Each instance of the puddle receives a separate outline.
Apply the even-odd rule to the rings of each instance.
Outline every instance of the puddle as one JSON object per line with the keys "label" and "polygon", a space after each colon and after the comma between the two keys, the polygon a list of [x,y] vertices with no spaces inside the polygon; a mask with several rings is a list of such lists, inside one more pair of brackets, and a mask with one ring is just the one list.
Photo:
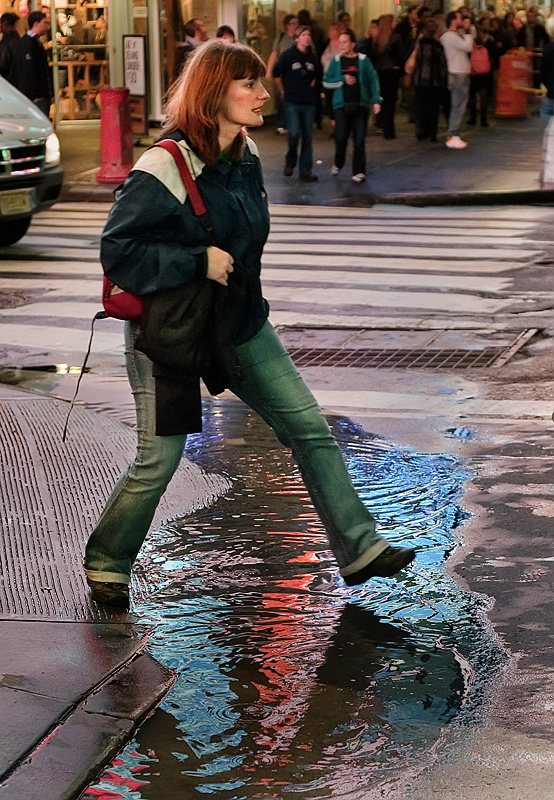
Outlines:
{"label": "puddle", "polygon": [[296,468],[266,426],[239,402],[212,399],[205,404],[205,431],[187,442],[187,457],[229,477],[233,488],[211,508],[172,523],[150,536],[140,556],[140,567],[157,591],[134,607],[142,623],[156,627],[150,643],[153,656],[179,672],[180,678],[157,712],[82,797],[87,800],[164,800],[208,794],[219,800],[257,798],[398,797],[399,787],[431,761],[444,725],[478,723],[489,683],[505,659],[484,623],[485,600],[459,590],[444,573],[443,561],[456,542],[455,528],[464,517],[459,504],[466,472],[454,458],[401,450],[342,419],[332,422],[358,491],[378,519],[381,531],[393,542],[413,543],[418,551],[414,569],[405,572],[401,582],[379,578],[354,591],[341,582],[321,526],[311,506]]}

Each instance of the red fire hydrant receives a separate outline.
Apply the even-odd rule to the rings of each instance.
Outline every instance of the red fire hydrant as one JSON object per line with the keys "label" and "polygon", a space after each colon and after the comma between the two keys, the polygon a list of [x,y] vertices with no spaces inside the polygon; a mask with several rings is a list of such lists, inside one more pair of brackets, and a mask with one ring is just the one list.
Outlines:
{"label": "red fire hydrant", "polygon": [[133,143],[131,125],[131,112],[129,98],[129,90],[125,88],[109,88],[100,91],[101,109],[101,153],[102,163],[95,180],[101,182],[118,183],[124,181],[131,170],[133,163]]}

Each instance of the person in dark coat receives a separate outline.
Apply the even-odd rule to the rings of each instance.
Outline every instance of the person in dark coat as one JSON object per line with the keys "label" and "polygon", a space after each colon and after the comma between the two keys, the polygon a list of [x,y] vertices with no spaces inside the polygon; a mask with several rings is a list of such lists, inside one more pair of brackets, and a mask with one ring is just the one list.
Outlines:
{"label": "person in dark coat", "polygon": [[8,79],[17,89],[30,99],[48,118],[53,96],[47,57],[40,39],[50,28],[50,23],[46,15],[39,11],[35,11],[28,15],[29,30],[26,35],[21,37],[18,42],[14,45],[12,62]]}
{"label": "person in dark coat", "polygon": [[16,15],[10,12],[6,12],[0,16],[0,32],[2,36],[0,43],[0,75],[5,78],[8,78],[10,71],[13,58],[13,49],[16,43],[20,38],[19,34],[15,28],[15,24],[18,19]]}
{"label": "person in dark coat", "polygon": [[[346,585],[355,586],[375,576],[392,576],[409,564],[416,554],[411,547],[393,547],[376,532],[374,519],[354,489],[338,445],[320,409],[268,320],[269,307],[262,294],[260,276],[262,252],[269,232],[269,212],[257,147],[245,134],[245,128],[263,125],[262,106],[269,96],[262,83],[267,68],[256,53],[244,45],[212,40],[196,48],[168,103],[161,138],[171,138],[178,144],[207,208],[213,227],[211,235],[195,215],[174,159],[163,147],[154,147],[142,154],[126,181],[112,209],[101,239],[101,259],[105,274],[124,290],[140,295],[172,289],[200,279],[214,282],[227,296],[229,329],[242,375],[230,389],[270,425],[285,448],[290,446],[311,498],[325,528]],[[98,603],[126,607],[129,602],[129,584],[133,563],[146,536],[160,500],[183,455],[186,434],[156,435],[154,381],[151,361],[135,347],[141,323],[128,321],[125,326],[127,368],[137,410],[138,455],[115,487],[85,547],[85,570],[92,597]]]}
{"label": "person in dark coat", "polygon": [[526,24],[522,26],[517,35],[517,46],[533,51],[533,86],[538,89],[540,85],[540,65],[543,48],[550,42],[550,38],[544,26],[537,22],[539,12],[537,6],[530,6],[526,12]]}
{"label": "person in dark coat", "polygon": [[[276,87],[284,103],[284,111],[288,142],[288,147],[283,174],[288,177],[292,176],[297,163],[299,161],[299,176],[301,180],[309,182],[317,181],[317,176],[312,173],[313,160],[312,143],[312,130],[316,114],[316,88],[321,67],[320,62],[312,47],[310,27],[299,25],[294,34],[295,44],[281,55],[274,66],[273,75]],[[298,160],[298,146],[301,140],[300,156]]]}
{"label": "person in dark coat", "polygon": [[415,107],[416,135],[419,142],[428,139],[434,143],[437,139],[438,119],[439,109],[448,86],[448,71],[444,49],[440,41],[436,39],[437,25],[435,18],[430,17],[425,20],[423,32],[417,42],[415,52],[415,63],[412,75],[412,80],[415,96]]}
{"label": "person in dark coat", "polygon": [[378,29],[369,49],[368,53],[377,72],[382,98],[381,110],[376,119],[376,127],[382,131],[385,139],[395,139],[395,113],[398,91],[398,84],[403,71],[406,55],[401,37],[395,32],[393,27],[394,19],[392,14],[384,14],[378,20]]}

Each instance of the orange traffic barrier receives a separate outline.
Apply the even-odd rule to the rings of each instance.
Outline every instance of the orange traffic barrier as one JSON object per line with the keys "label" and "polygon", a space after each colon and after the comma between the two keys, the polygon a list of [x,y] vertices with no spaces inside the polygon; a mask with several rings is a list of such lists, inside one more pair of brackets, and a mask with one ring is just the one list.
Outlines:
{"label": "orange traffic barrier", "polygon": [[529,93],[533,93],[532,87],[533,77],[532,54],[524,48],[513,48],[501,57],[498,78],[496,116],[525,117],[527,113],[527,98]]}

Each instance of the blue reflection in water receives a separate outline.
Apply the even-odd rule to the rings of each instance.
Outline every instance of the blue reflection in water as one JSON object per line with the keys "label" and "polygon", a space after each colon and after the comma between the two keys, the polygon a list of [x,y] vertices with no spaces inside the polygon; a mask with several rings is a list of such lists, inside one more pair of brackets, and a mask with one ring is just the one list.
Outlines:
{"label": "blue reflection in water", "polygon": [[157,626],[150,644],[154,657],[179,671],[180,679],[157,712],[84,798],[163,800],[207,794],[228,800],[293,796],[368,798],[370,789],[378,787],[381,796],[392,796],[405,779],[427,764],[445,723],[476,721],[488,681],[503,660],[483,621],[484,599],[460,591],[445,574],[441,564],[456,541],[451,532],[464,517],[458,502],[467,473],[452,457],[403,451],[342,419],[332,423],[358,492],[377,518],[380,531],[394,543],[413,542],[418,552],[415,569],[406,571],[401,582],[381,578],[352,591],[341,583],[322,528],[294,466],[263,423],[238,402],[210,400],[204,435],[190,438],[186,455],[210,470],[229,473],[234,488],[211,508],[171,524],[150,537],[141,554],[141,565],[149,580],[162,588],[136,608],[141,620]]}

